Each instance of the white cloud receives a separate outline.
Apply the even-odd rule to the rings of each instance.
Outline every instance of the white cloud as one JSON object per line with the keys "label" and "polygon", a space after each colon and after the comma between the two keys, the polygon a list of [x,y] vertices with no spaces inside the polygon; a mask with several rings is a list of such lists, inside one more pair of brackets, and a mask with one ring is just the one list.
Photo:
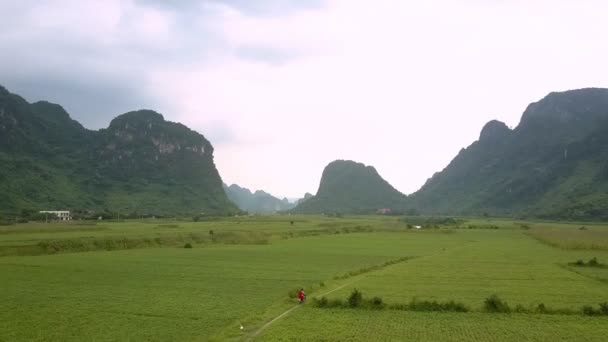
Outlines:
{"label": "white cloud", "polygon": [[[604,67],[608,52],[605,41],[607,4],[598,0],[570,1],[429,0],[421,1],[381,0],[376,1],[330,0],[324,6],[299,8],[262,15],[231,3],[209,2],[201,6],[169,9],[128,2],[105,2],[97,8],[75,2],[65,6],[50,5],[42,13],[50,13],[49,18],[39,18],[46,30],[60,24],[66,30],[81,27],[95,52],[83,57],[89,70],[110,70],[130,80],[158,102],[140,107],[156,106],[168,119],[180,121],[204,133],[216,147],[216,163],[225,181],[292,197],[315,191],[324,165],[337,158],[347,158],[374,165],[387,180],[404,193],[416,191],[430,175],[444,167],[459,150],[476,140],[482,126],[491,119],[499,119],[514,127],[528,103],[538,100],[551,91],[593,86],[608,86],[608,69]],[[78,34],[69,34],[65,40],[80,42]],[[70,59],[54,54],[64,64]]]}
{"label": "white cloud", "polygon": [[[557,5],[552,2],[438,1],[411,2],[395,1],[360,2],[356,1],[332,1],[321,11],[297,11],[281,17],[252,17],[229,8],[219,11],[216,28],[230,47],[212,64],[203,64],[192,70],[156,74],[179,101],[180,119],[204,130],[206,122],[219,119],[229,123],[237,140],[217,146],[216,161],[224,178],[228,181],[292,196],[315,190],[323,167],[335,158],[349,158],[375,165],[387,180],[406,193],[414,192],[431,175],[445,166],[458,151],[475,140],[484,123],[495,117],[514,127],[526,105],[553,90],[606,85],[607,73],[602,66],[608,51],[601,43],[607,25],[600,20],[606,6],[599,2],[570,2],[566,5]],[[293,58],[278,64],[241,59],[233,53],[242,45],[268,47],[281,51],[298,51]]]}

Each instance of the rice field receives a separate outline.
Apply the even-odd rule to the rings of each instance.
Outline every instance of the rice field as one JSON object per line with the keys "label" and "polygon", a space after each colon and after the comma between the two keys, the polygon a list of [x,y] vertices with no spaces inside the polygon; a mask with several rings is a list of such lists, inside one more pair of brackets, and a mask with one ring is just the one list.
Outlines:
{"label": "rice field", "polygon": [[437,313],[386,311],[373,312],[361,310],[327,310],[305,307],[284,319],[259,337],[259,341],[433,341],[605,341],[608,333],[608,320],[589,317],[550,315],[515,315],[472,313]]}
{"label": "rice field", "polygon": [[[594,224],[589,230],[579,230],[580,225],[543,222],[518,222],[488,219],[467,220],[459,224],[416,229],[408,228],[404,221],[389,217],[357,217],[337,218],[299,216],[295,217],[249,217],[200,222],[146,220],[142,221],[53,224],[34,223],[0,228],[0,341],[186,341],[309,340],[454,341],[458,340],[529,341],[601,341],[608,331],[608,316],[584,316],[580,307],[608,301],[608,268],[572,266],[572,262],[594,258],[608,264],[608,251],[602,249],[557,247],[573,239],[585,240],[589,231],[595,232],[596,243],[608,243],[603,233],[608,227]],[[404,310],[336,309],[317,308],[309,303],[280,316],[297,305],[291,295],[302,286],[311,298],[325,296],[330,299],[345,300],[356,287],[366,298],[379,297],[388,306],[408,303],[413,299],[461,302],[470,308],[470,312],[418,312]],[[494,293],[513,307],[535,308],[542,303],[546,308],[572,310],[572,314],[488,313],[483,310],[484,300]],[[546,231],[557,231],[563,235],[550,235],[559,243],[549,244],[537,235]],[[183,248],[189,242],[193,248]]]}

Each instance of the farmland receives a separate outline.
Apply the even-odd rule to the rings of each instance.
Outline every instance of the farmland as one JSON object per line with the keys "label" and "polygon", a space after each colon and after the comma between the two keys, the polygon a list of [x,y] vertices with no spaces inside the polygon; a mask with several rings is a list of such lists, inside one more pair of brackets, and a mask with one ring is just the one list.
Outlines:
{"label": "farmland", "polygon": [[[546,222],[516,222],[493,219],[470,219],[448,224],[437,223],[418,230],[406,221],[388,217],[348,217],[278,216],[232,218],[199,222],[148,220],[120,222],[33,223],[0,227],[0,341],[165,340],[201,341],[212,340],[429,340],[601,340],[608,332],[608,317],[583,315],[581,307],[608,301],[608,268],[576,266],[575,261],[596,258],[601,263],[608,262],[606,226],[556,223]],[[345,301],[356,287],[365,298],[380,297],[386,308],[318,308],[312,300],[261,330],[265,324],[296,305],[289,293],[303,286],[311,297]],[[431,312],[390,309],[413,300],[456,301],[468,307],[470,312]],[[486,313],[483,300],[495,294],[512,306],[525,308],[525,313]],[[541,303],[550,313],[535,312]]]}

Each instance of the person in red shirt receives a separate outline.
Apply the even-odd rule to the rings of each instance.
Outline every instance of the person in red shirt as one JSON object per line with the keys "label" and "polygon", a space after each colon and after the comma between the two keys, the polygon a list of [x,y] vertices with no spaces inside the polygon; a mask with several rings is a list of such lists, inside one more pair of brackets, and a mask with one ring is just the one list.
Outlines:
{"label": "person in red shirt", "polygon": [[298,294],[299,303],[301,304],[305,302],[306,298],[306,296],[303,289],[301,289]]}

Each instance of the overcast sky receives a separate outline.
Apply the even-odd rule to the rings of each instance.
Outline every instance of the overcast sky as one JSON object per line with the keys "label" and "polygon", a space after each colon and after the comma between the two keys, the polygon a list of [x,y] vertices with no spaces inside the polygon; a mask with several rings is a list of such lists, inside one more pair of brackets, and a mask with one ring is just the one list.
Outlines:
{"label": "overcast sky", "polygon": [[323,167],[334,159],[350,159],[374,166],[387,181],[404,193],[414,192],[434,173],[444,168],[459,150],[476,140],[484,123],[495,118],[514,128],[526,106],[551,92],[586,87],[608,87],[608,1],[596,0],[360,0],[228,0],[176,1],[177,6],[161,0],[56,0],[0,0],[0,84],[32,101],[43,99],[59,103],[88,129],[106,128],[112,118],[133,109],[148,108],[161,112],[168,120],[181,122],[205,135],[215,147],[215,161],[224,181],[255,189],[263,189],[279,196],[300,197],[306,192],[316,193]]}

